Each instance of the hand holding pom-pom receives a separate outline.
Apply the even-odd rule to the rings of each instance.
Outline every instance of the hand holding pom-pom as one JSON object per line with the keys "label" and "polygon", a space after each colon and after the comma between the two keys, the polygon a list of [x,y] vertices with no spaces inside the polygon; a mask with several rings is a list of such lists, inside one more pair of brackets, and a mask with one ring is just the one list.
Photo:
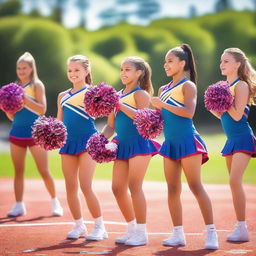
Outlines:
{"label": "hand holding pom-pom", "polygon": [[40,146],[46,150],[50,150],[57,149],[63,147],[66,142],[67,136],[67,131],[65,126],[62,121],[60,121],[53,117],[47,117],[43,116],[36,119],[32,127],[32,136],[36,144]]}
{"label": "hand holding pom-pom", "polygon": [[160,135],[163,129],[163,119],[160,110],[154,110],[145,108],[143,109],[138,109],[134,117],[134,123],[140,135],[146,139],[153,139]]}
{"label": "hand holding pom-pom", "polygon": [[90,138],[87,143],[87,148],[88,152],[92,158],[94,160],[99,163],[108,162],[115,160],[116,158],[117,144],[113,142],[109,142],[107,138],[103,135],[98,133],[94,133]]}
{"label": "hand holding pom-pom", "polygon": [[208,87],[208,88],[205,92],[204,97],[205,107],[210,111],[215,111],[221,113],[223,113],[228,110],[231,106],[233,102],[233,97],[231,92],[229,88],[229,84],[225,81],[220,81],[216,83]]}
{"label": "hand holding pom-pom", "polygon": [[96,118],[100,117],[107,116],[113,111],[118,104],[119,98],[119,96],[116,91],[112,86],[106,84],[106,83],[103,82],[98,85],[90,88],[85,94],[84,100],[85,106],[85,111],[91,116]]}
{"label": "hand holding pom-pom", "polygon": [[5,112],[10,114],[14,114],[18,111],[22,109],[24,105],[24,89],[20,86],[14,83],[10,83],[10,84],[3,86],[0,90],[0,108]]}

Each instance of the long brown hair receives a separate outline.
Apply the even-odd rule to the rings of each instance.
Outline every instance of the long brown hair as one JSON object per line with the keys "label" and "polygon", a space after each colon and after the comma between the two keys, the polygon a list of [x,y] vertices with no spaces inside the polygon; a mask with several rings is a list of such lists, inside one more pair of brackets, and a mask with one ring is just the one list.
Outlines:
{"label": "long brown hair", "polygon": [[188,71],[190,76],[190,80],[196,83],[197,77],[196,67],[193,53],[191,47],[187,44],[183,44],[179,46],[169,50],[168,53],[170,52],[180,59],[181,61],[184,60],[185,62],[184,71]]}
{"label": "long brown hair", "polygon": [[154,91],[151,80],[152,72],[150,65],[143,59],[137,56],[129,56],[124,59],[123,62],[129,62],[133,64],[135,66],[136,70],[141,70],[142,72],[138,80],[138,85],[139,83],[140,88],[146,91],[151,95],[153,95]]}
{"label": "long brown hair", "polygon": [[250,103],[255,104],[256,104],[256,72],[254,68],[252,66],[245,54],[241,49],[237,48],[228,48],[224,50],[224,53],[227,53],[233,56],[236,62],[240,62],[240,65],[238,69],[238,76],[239,78],[247,83],[249,87],[249,95]]}
{"label": "long brown hair", "polygon": [[91,66],[89,60],[86,56],[82,55],[76,55],[69,57],[67,61],[67,65],[68,64],[71,62],[77,62],[81,64],[85,69],[89,71],[88,74],[85,79],[85,83],[91,85],[92,85],[93,80],[92,82]]}

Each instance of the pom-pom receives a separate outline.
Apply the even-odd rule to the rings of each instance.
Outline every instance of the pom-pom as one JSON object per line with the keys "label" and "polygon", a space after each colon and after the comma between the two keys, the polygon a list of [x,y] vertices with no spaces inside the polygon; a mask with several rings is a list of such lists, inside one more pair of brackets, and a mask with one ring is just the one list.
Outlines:
{"label": "pom-pom", "polygon": [[112,161],[116,159],[117,145],[117,144],[113,142],[109,142],[107,138],[103,135],[98,133],[94,133],[90,138],[87,143],[87,148],[88,152],[92,158],[94,160],[99,163],[108,162]]}
{"label": "pom-pom", "polygon": [[228,110],[231,106],[234,98],[229,88],[229,84],[225,81],[219,81],[214,84],[209,86],[207,90],[205,92],[204,97],[205,107],[210,111],[212,110],[217,112],[222,113]]}
{"label": "pom-pom", "polygon": [[117,105],[119,100],[119,96],[116,91],[112,86],[106,84],[106,83],[103,82],[98,85],[90,88],[85,94],[84,100],[85,106],[85,111],[91,116],[96,118],[100,117],[107,116],[114,110]]}
{"label": "pom-pom", "polygon": [[64,122],[60,121],[53,117],[49,117],[41,116],[36,119],[32,127],[32,136],[36,144],[40,146],[46,150],[50,150],[57,149],[63,147],[66,142],[67,136],[67,131],[66,126],[62,123]]}
{"label": "pom-pom", "polygon": [[13,114],[22,109],[24,105],[24,89],[20,86],[14,83],[10,83],[10,84],[3,86],[0,90],[0,108],[5,112],[11,114]]}
{"label": "pom-pom", "polygon": [[146,139],[153,139],[160,135],[163,129],[163,119],[160,110],[156,110],[145,108],[143,109],[138,109],[134,117],[134,123],[140,135]]}

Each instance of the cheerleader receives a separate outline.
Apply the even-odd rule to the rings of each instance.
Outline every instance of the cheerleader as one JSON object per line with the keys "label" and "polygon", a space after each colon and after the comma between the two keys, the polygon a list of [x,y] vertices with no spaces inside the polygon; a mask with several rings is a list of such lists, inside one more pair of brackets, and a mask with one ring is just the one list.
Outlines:
{"label": "cheerleader", "polygon": [[[75,221],[74,228],[67,234],[67,238],[72,239],[76,239],[80,237],[86,237],[86,240],[101,240],[107,238],[108,236],[104,226],[103,219],[99,202],[95,194],[92,189],[92,181],[96,163],[90,156],[86,150],[86,144],[91,135],[97,132],[94,123],[94,119],[85,112],[84,105],[84,94],[90,87],[92,83],[90,64],[88,59],[84,56],[80,55],[76,55],[69,58],[67,62],[67,76],[73,86],[72,88],[59,94],[58,99],[58,111],[57,118],[63,121],[67,128],[67,142],[60,150],[62,164],[62,168],[65,180],[68,205]],[[87,235],[87,230],[82,217],[80,200],[78,194],[79,184],[83,193],[90,212],[94,219],[95,223],[94,229],[91,233]]]}
{"label": "cheerleader", "polygon": [[111,137],[116,130],[117,135],[113,140],[118,144],[117,155],[117,159],[114,163],[112,182],[112,189],[120,209],[127,223],[127,231],[125,235],[116,239],[116,243],[126,244],[132,246],[144,245],[148,242],[148,238],[146,230],[146,202],[142,187],[143,180],[150,160],[152,156],[157,153],[157,149],[153,142],[149,140],[145,140],[138,132],[135,125],[133,123],[133,119],[137,109],[146,108],[150,105],[150,96],[153,92],[151,80],[151,70],[149,65],[142,59],[138,57],[127,57],[122,61],[120,74],[121,80],[125,87],[119,93],[121,98],[119,106],[120,111],[109,115],[107,124],[104,128],[102,132],[107,138]]}
{"label": "cheerleader", "polygon": [[186,245],[186,241],[183,229],[182,208],[180,197],[181,191],[181,173],[183,168],[190,189],[196,198],[200,207],[206,226],[206,232],[205,249],[218,249],[218,244],[217,235],[213,220],[212,208],[210,200],[201,182],[200,174],[201,164],[208,160],[206,148],[204,143],[194,126],[192,119],[194,115],[196,106],[197,92],[195,83],[196,79],[196,73],[194,59],[192,51],[189,45],[185,44],[168,51],[165,57],[164,69],[168,77],[172,77],[172,81],[168,84],[163,86],[159,89],[159,97],[153,97],[151,101],[153,106],[162,110],[162,114],[164,119],[164,135],[165,139],[159,153],[164,157],[164,166],[165,176],[168,187],[168,204],[174,227],[172,235],[163,241],[163,245],[170,246]]}
{"label": "cheerleader", "polygon": [[256,157],[256,141],[251,128],[247,120],[251,103],[255,103],[256,90],[256,86],[255,82],[256,74],[244,52],[237,48],[229,48],[223,51],[221,58],[221,62],[220,66],[221,74],[225,76],[227,81],[230,85],[230,90],[234,97],[233,105],[223,114],[211,111],[215,116],[221,119],[221,123],[227,138],[226,143],[222,151],[222,155],[226,158],[226,164],[229,174],[229,182],[232,194],[233,202],[237,220],[234,230],[227,238],[228,241],[243,242],[249,241],[249,235],[245,219],[245,214],[246,204],[245,193],[242,185],[243,175],[251,157]]}
{"label": "cheerleader", "polygon": [[45,88],[38,76],[35,61],[33,57],[30,53],[27,52],[20,56],[16,65],[16,71],[18,79],[17,83],[24,88],[25,93],[24,106],[21,110],[15,113],[14,115],[5,113],[12,122],[12,124],[9,135],[11,157],[14,167],[15,172],[14,183],[14,187],[16,202],[7,215],[10,217],[15,217],[27,214],[26,213],[26,208],[23,201],[24,183],[25,158],[28,147],[35,161],[38,170],[52,199],[51,202],[51,207],[52,215],[57,216],[63,216],[63,210],[58,199],[56,198],[56,194],[54,182],[48,168],[48,159],[47,152],[43,149],[36,145],[32,137],[32,126],[35,120],[41,115],[45,114],[46,110],[46,105]]}

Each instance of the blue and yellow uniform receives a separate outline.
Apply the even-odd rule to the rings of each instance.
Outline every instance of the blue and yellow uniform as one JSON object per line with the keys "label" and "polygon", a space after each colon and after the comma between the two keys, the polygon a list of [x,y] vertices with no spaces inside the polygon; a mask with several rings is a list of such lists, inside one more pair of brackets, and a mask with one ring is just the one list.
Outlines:
{"label": "blue and yellow uniform", "polygon": [[[39,113],[36,112],[32,110],[26,106],[25,105],[22,109],[14,114],[14,118],[12,124],[9,135],[9,141],[17,145],[24,147],[36,145],[32,137],[32,126],[35,120],[39,117]],[[35,101],[35,89],[31,81],[25,85],[23,87],[26,95],[30,97],[31,99]]]}
{"label": "blue and yellow uniform", "polygon": [[[191,156],[197,154],[203,154],[202,163],[206,162],[208,158],[206,147],[198,132],[196,130],[194,126],[191,118],[188,118],[177,115],[166,109],[162,108],[162,113],[164,121],[164,135],[165,139],[160,150],[161,155],[172,160],[179,160],[185,157]],[[180,107],[184,107],[184,97],[182,89],[184,85],[188,79],[186,78],[176,84],[170,87],[171,83],[164,87],[160,96],[161,101],[174,106]]]}
{"label": "blue and yellow uniform", "polygon": [[72,94],[70,90],[61,98],[61,104],[63,111],[63,121],[67,129],[67,139],[66,143],[60,150],[60,154],[67,154],[76,155],[85,151],[86,151],[86,146],[87,142],[91,135],[97,132],[94,123],[94,119],[85,112],[84,96],[88,88],[86,87]]}
{"label": "blue and yellow uniform", "polygon": [[[115,128],[117,135],[113,140],[118,144],[117,155],[117,160],[127,160],[132,157],[139,155],[153,155],[158,153],[157,147],[157,143],[152,142],[154,141],[144,139],[138,132],[134,123],[132,119],[125,114],[125,113],[120,111],[116,113],[115,124]],[[134,98],[134,94],[137,90],[141,90],[140,88],[136,88],[130,92],[126,94],[122,94],[120,91],[121,102],[132,109],[136,110],[136,103]]]}
{"label": "blue and yellow uniform", "polygon": [[[239,121],[235,121],[229,114],[230,113],[226,112],[221,116],[221,120],[222,126],[227,137],[227,140],[221,152],[223,156],[231,155],[237,152],[243,152],[252,155],[252,157],[256,157],[256,140],[253,134],[253,132],[247,120],[249,112],[250,106],[248,103],[244,109],[244,113],[242,117]],[[240,80],[238,77],[230,86],[230,90],[233,96],[235,95],[235,87]]]}

